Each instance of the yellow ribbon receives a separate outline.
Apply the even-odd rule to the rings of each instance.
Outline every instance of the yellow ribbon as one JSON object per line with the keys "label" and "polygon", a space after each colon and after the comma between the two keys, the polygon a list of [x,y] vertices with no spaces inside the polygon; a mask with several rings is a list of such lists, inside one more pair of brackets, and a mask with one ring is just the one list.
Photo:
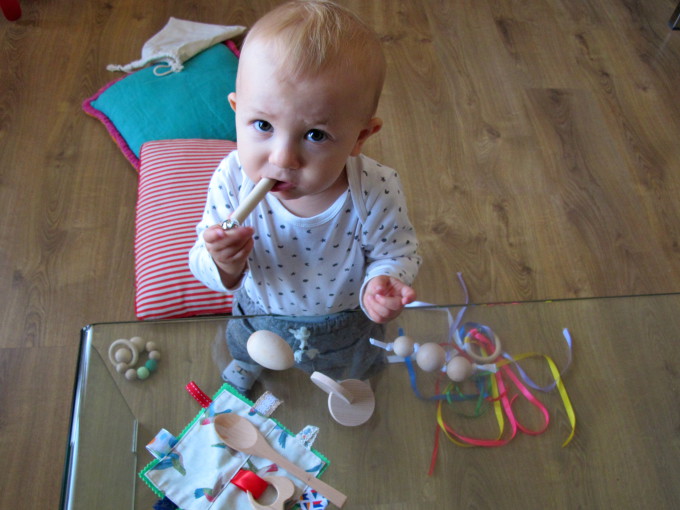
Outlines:
{"label": "yellow ribbon", "polygon": [[[576,422],[575,412],[572,405],[558,368],[554,361],[549,356],[542,354],[530,352],[515,357],[514,360],[502,360],[496,363],[498,368],[525,359],[533,357],[540,357],[545,359],[549,367],[559,393],[569,421],[571,429],[569,435],[562,445],[563,448],[568,445],[574,437]],[[494,410],[499,429],[498,436],[489,442],[499,442],[504,434],[505,426],[505,419],[496,377],[491,376],[491,393]],[[455,438],[451,432],[451,427],[444,422],[442,411],[443,402],[440,400],[437,404],[437,412],[436,417],[438,425],[448,439],[455,444],[459,446],[468,447],[475,446]]]}

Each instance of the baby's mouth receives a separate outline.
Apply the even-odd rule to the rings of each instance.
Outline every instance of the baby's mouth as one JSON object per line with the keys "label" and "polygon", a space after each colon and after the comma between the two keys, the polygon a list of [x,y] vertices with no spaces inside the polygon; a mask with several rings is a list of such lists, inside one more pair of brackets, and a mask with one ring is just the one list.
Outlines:
{"label": "baby's mouth", "polygon": [[277,181],[271,190],[272,192],[276,192],[285,191],[292,189],[294,186],[293,184],[288,182],[282,181]]}

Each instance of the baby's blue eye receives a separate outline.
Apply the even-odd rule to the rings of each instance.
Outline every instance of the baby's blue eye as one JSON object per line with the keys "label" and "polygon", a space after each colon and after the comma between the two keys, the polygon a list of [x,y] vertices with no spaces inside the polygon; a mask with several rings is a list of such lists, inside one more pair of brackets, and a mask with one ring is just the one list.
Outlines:
{"label": "baby's blue eye", "polygon": [[267,132],[271,131],[272,127],[272,126],[268,121],[262,120],[256,120],[254,123],[254,127],[259,131],[263,132]]}
{"label": "baby's blue eye", "polygon": [[306,139],[312,142],[322,142],[328,138],[327,135],[324,131],[317,129],[312,129],[306,133]]}

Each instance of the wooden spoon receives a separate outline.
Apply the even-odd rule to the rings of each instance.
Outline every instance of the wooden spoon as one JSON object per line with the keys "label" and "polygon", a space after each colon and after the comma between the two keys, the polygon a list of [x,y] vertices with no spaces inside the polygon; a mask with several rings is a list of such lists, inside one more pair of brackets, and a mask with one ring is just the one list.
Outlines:
{"label": "wooden spoon", "polygon": [[214,424],[216,432],[229,447],[235,450],[269,460],[275,463],[303,482],[323,495],[338,508],[342,508],[347,498],[344,494],[304,470],[274,450],[261,433],[249,420],[234,413],[226,413],[215,417]]}

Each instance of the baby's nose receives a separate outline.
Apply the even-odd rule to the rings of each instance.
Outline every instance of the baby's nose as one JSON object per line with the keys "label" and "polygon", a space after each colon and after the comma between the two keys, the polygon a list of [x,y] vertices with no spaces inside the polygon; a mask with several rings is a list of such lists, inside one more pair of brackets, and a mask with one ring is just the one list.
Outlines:
{"label": "baby's nose", "polygon": [[298,169],[300,166],[300,159],[296,145],[291,142],[284,141],[276,145],[270,154],[269,161],[271,164],[283,169]]}

